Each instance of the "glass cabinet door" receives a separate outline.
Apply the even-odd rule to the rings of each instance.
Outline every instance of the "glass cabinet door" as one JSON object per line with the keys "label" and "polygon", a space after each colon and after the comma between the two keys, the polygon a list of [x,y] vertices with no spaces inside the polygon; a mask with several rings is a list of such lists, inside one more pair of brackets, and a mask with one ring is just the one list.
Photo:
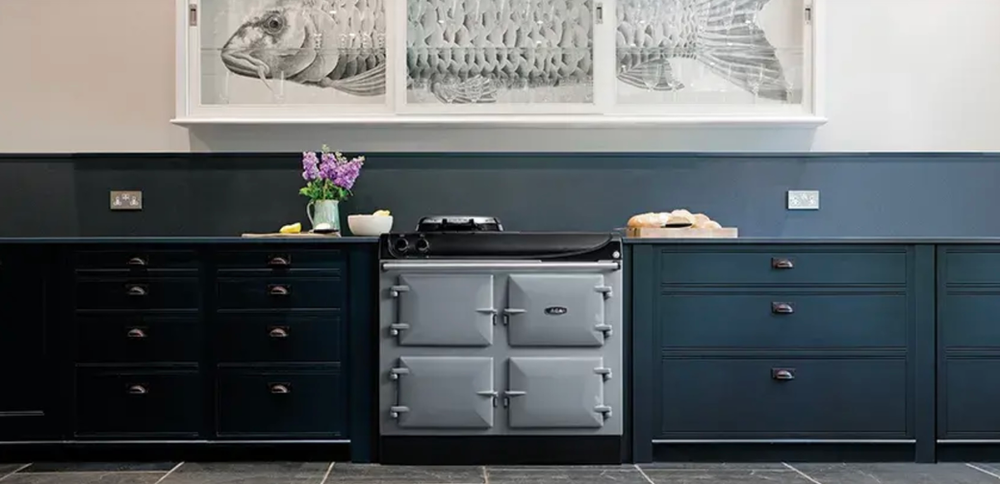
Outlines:
{"label": "glass cabinet door", "polygon": [[386,112],[388,108],[387,91],[386,11],[382,0],[192,0],[188,27],[189,101],[194,111],[232,114],[236,108],[240,114],[283,114],[289,116],[376,112]]}
{"label": "glass cabinet door", "polygon": [[465,112],[498,114],[509,113],[558,113],[595,111],[595,0],[404,0],[405,4],[405,65],[405,79],[400,79],[406,112],[460,113]]}
{"label": "glass cabinet door", "polygon": [[794,115],[811,113],[812,57],[810,53],[812,43],[811,0],[616,0],[615,112],[673,114],[738,114],[775,113]]}

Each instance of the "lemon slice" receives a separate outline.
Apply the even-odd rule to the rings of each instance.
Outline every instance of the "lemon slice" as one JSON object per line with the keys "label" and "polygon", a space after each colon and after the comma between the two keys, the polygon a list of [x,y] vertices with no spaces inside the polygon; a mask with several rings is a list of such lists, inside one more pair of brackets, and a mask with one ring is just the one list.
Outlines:
{"label": "lemon slice", "polygon": [[293,224],[286,225],[281,228],[279,232],[285,234],[294,234],[301,233],[302,228],[301,223],[295,223]]}
{"label": "lemon slice", "polygon": [[387,210],[379,210],[375,212],[372,214],[375,216],[390,216],[391,212]]}

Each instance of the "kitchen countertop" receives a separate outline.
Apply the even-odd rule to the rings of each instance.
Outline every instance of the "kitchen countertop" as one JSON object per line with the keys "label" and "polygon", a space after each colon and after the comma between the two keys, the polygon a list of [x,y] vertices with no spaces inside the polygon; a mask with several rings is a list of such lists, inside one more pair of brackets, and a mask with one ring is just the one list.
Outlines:
{"label": "kitchen countertop", "polygon": [[[322,238],[308,237],[270,237],[266,238],[231,236],[107,236],[103,237],[0,237],[0,244],[264,244],[282,243],[315,244],[373,244],[378,242],[379,237],[357,237],[351,236]],[[741,237],[726,239],[634,238],[623,238],[626,245],[659,244],[674,245],[697,244],[719,245],[736,244],[790,244],[794,245],[829,244],[1000,244],[1000,237]]]}
{"label": "kitchen countertop", "polygon": [[282,243],[345,244],[374,243],[378,242],[378,237],[356,237],[350,236],[336,237],[262,237],[218,236],[112,236],[108,237],[0,237],[0,244],[243,244]]}

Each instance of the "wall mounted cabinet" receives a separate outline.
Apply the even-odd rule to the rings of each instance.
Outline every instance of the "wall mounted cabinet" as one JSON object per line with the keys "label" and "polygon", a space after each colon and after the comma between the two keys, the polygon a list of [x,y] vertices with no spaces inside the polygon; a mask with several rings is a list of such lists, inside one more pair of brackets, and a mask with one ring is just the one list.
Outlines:
{"label": "wall mounted cabinet", "polygon": [[389,0],[177,0],[177,124],[274,123],[330,123],[558,125],[615,126],[641,124],[821,124],[821,25],[823,0]]}

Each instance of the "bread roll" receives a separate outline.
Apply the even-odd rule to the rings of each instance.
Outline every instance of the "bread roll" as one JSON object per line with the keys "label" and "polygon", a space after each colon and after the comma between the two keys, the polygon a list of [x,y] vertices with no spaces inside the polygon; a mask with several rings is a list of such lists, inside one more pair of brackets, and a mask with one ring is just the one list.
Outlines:
{"label": "bread roll", "polygon": [[644,228],[661,227],[665,225],[669,219],[669,214],[661,212],[658,213],[652,212],[632,216],[628,222],[628,227],[633,228]]}
{"label": "bread roll", "polygon": [[683,224],[688,225],[694,225],[696,221],[695,217],[689,211],[682,209],[678,209],[670,213],[669,222],[670,224],[677,225]]}
{"label": "bread roll", "polygon": [[720,229],[723,227],[717,222],[712,220],[708,220],[710,221],[706,222],[700,226],[700,228],[709,229]]}
{"label": "bread roll", "polygon": [[706,215],[702,213],[698,213],[693,215],[693,216],[695,220],[695,225],[702,225],[712,220]]}

